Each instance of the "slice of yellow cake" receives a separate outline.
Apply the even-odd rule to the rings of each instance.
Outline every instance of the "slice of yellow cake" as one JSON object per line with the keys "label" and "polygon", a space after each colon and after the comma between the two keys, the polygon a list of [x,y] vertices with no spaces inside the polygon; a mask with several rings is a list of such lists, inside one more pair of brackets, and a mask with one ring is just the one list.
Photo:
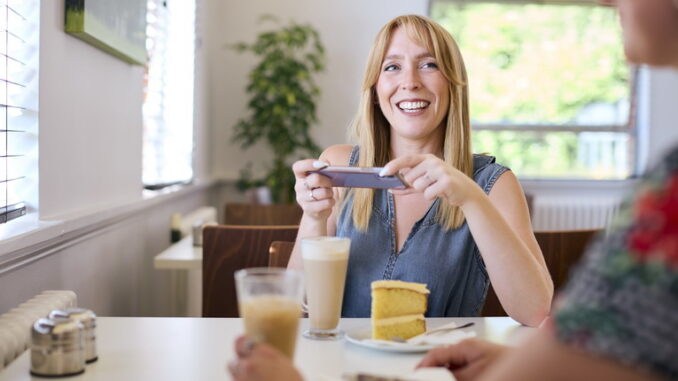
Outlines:
{"label": "slice of yellow cake", "polygon": [[426,330],[424,314],[427,308],[427,297],[430,292],[425,284],[392,280],[373,281],[371,285],[372,293],[371,315],[372,327],[372,339],[390,340],[393,336],[407,339],[422,333]]}

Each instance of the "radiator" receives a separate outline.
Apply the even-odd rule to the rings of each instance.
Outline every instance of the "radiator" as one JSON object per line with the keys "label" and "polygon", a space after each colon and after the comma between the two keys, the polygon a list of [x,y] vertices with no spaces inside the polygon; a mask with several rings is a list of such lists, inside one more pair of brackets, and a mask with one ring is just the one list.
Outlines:
{"label": "radiator", "polygon": [[533,203],[532,223],[534,230],[569,230],[590,229],[607,228],[612,220],[618,212],[621,201],[621,197],[572,197],[536,196]]}

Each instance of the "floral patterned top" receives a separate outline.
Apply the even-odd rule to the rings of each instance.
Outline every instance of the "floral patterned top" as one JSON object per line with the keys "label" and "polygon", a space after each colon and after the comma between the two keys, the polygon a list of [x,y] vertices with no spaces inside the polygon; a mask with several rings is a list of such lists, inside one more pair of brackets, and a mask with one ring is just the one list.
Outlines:
{"label": "floral patterned top", "polygon": [[576,348],[613,359],[627,366],[648,371],[670,379],[678,379],[678,147],[675,147],[657,169],[644,177],[634,199],[624,204],[608,235],[591,246],[560,298],[554,317],[557,335],[561,341]]}

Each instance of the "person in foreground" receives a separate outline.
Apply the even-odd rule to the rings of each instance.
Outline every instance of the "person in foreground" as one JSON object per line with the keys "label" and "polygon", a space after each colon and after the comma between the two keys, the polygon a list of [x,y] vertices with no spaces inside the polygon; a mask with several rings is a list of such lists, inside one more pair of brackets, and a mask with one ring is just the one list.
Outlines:
{"label": "person in foreground", "polygon": [[[322,154],[318,162],[311,159],[296,162],[293,167],[296,178],[297,201],[304,210],[297,239],[323,235],[350,237],[351,244],[342,311],[343,317],[370,317],[370,285],[372,281],[386,279],[425,283],[431,291],[426,316],[478,316],[490,282],[508,314],[523,324],[537,326],[550,311],[553,285],[540,249],[533,234],[524,194],[516,176],[489,156],[471,154],[467,75],[462,57],[452,36],[440,25],[422,16],[407,15],[394,18],[380,30],[371,49],[363,82],[359,110],[351,128],[359,144],[330,146]],[[401,172],[410,189],[393,191],[353,188],[344,193],[338,188],[333,189],[327,177],[308,172],[317,169],[317,163],[338,166],[384,167],[382,176]],[[294,248],[288,267],[299,269],[303,267],[299,243]]]}
{"label": "person in foreground", "polygon": [[[658,167],[646,175],[634,199],[624,205],[620,217],[607,237],[591,246],[559,300],[552,318],[528,341],[514,349],[476,339],[466,340],[456,345],[432,350],[422,360],[419,366],[444,366],[451,370],[458,380],[643,380],[678,379],[678,235],[678,146],[669,152]],[[602,3],[618,8],[624,33],[625,53],[631,62],[656,66],[670,66],[678,69],[678,0],[610,0]],[[230,370],[236,380],[263,380],[267,374],[279,375],[278,380],[301,380],[291,362],[265,344],[244,345],[250,341],[241,336],[236,342],[237,361],[231,364]]]}

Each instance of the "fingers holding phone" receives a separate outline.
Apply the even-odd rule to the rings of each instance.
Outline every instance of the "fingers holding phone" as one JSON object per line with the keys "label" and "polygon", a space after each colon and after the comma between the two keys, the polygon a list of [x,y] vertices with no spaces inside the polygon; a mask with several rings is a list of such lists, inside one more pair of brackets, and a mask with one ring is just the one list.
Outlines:
{"label": "fingers holding phone", "polygon": [[328,166],[326,162],[310,159],[296,161],[293,166],[293,170],[296,180],[295,189],[297,202],[302,208],[306,214],[315,219],[324,219],[328,218],[335,203],[331,182],[327,178],[311,172]]}
{"label": "fingers holding phone", "polygon": [[427,199],[444,198],[454,205],[462,205],[469,196],[467,191],[475,184],[471,179],[436,156],[431,154],[405,155],[390,161],[384,168],[380,174],[385,175],[396,173],[402,173],[405,181],[410,184],[410,188],[403,190],[393,190],[392,194],[403,195],[415,192],[422,192]]}

